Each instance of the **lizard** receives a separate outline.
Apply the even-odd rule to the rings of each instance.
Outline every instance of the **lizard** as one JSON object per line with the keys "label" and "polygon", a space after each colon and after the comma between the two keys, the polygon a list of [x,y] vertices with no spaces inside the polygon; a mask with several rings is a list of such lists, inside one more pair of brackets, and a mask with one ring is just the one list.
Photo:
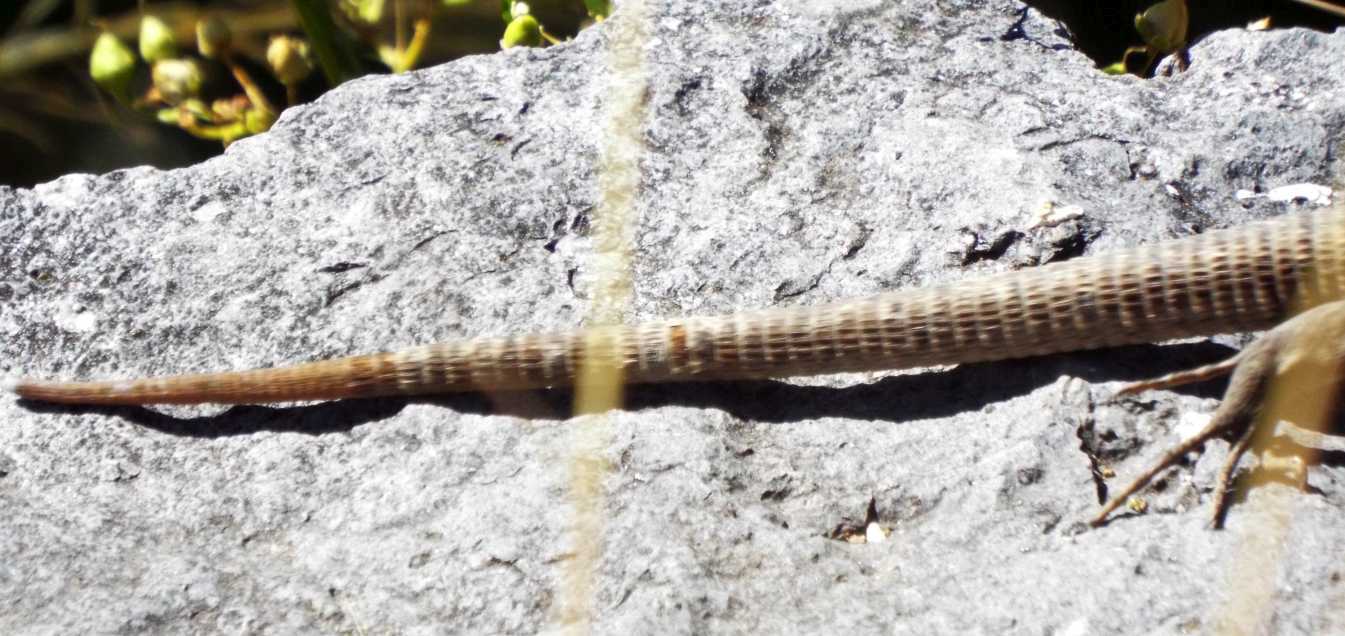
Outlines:
{"label": "lizard", "polygon": [[[478,391],[511,391],[574,385],[583,364],[597,362],[616,366],[627,384],[752,379],[922,367],[989,361],[1237,332],[1271,330],[1228,361],[1126,387],[1122,394],[1233,374],[1225,398],[1204,430],[1176,446],[1107,503],[1091,523],[1097,525],[1156,475],[1215,436],[1235,439],[1215,490],[1213,522],[1218,528],[1233,473],[1255,432],[1275,423],[1258,416],[1272,379],[1293,368],[1318,368],[1324,375],[1345,358],[1345,207],[1338,206],[1327,211],[1289,213],[1278,218],[1087,257],[830,304],[758,310],[719,316],[692,316],[544,334],[462,340],[272,368],[137,379],[71,382],[7,378],[0,385],[23,399],[56,403],[106,405],[285,402]],[[1314,356],[1301,332],[1330,343]],[[595,337],[611,346],[589,348]]]}

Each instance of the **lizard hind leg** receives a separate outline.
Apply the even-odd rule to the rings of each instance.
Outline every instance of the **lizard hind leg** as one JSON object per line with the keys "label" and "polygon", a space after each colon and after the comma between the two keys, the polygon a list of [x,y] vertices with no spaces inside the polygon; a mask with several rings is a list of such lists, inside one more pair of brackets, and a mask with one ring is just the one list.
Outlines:
{"label": "lizard hind leg", "polygon": [[1109,500],[1089,523],[1094,527],[1102,525],[1110,514],[1127,501],[1129,497],[1146,486],[1160,473],[1180,461],[1187,454],[1215,437],[1233,435],[1238,439],[1224,468],[1216,494],[1215,508],[1222,506],[1227,494],[1227,482],[1253,436],[1259,408],[1273,374],[1278,340],[1271,333],[1254,342],[1230,360],[1157,379],[1145,384],[1157,384],[1173,379],[1187,379],[1159,386],[1170,386],[1217,376],[1232,371],[1232,376],[1223,400],[1205,427],[1194,435],[1171,448],[1156,462]]}

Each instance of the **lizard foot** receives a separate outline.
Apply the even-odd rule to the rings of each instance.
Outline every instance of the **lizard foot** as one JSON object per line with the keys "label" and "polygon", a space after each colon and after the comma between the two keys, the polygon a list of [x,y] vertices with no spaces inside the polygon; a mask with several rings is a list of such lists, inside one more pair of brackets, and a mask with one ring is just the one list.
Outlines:
{"label": "lizard foot", "polygon": [[1219,474],[1213,495],[1211,526],[1221,528],[1229,501],[1229,492],[1239,461],[1249,449],[1263,447],[1281,420],[1297,421],[1319,431],[1334,411],[1339,379],[1345,366],[1345,301],[1336,301],[1319,306],[1283,323],[1262,336],[1230,360],[1130,385],[1122,389],[1122,394],[1180,385],[1232,373],[1223,401],[1202,430],[1168,450],[1160,459],[1109,500],[1089,524],[1095,527],[1103,524],[1109,515],[1162,472],[1211,439],[1222,436],[1234,441]]}
{"label": "lizard foot", "polygon": [[1093,527],[1102,525],[1113,511],[1128,501],[1131,496],[1149,484],[1157,475],[1178,462],[1188,453],[1196,449],[1211,439],[1225,435],[1230,431],[1240,428],[1238,441],[1231,450],[1218,479],[1214,496],[1214,510],[1213,523],[1216,528],[1221,525],[1223,512],[1226,508],[1228,489],[1238,462],[1247,449],[1253,436],[1254,427],[1250,425],[1250,418],[1245,418],[1242,413],[1227,412],[1221,407],[1211,419],[1210,423],[1198,433],[1170,449],[1156,462],[1110,499],[1090,522]]}

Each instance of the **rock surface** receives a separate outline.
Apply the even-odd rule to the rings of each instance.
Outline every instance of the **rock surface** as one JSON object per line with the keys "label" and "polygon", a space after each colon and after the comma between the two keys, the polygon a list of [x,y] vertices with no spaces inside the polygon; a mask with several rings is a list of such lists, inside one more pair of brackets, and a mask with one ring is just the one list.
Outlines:
{"label": "rock surface", "polygon": [[[1170,474],[1145,515],[1127,515],[1096,531],[1081,525],[1099,504],[1079,430],[1096,438],[1123,482],[1213,411],[1219,386],[1111,400],[1120,382],[1212,360],[1231,353],[1230,339],[902,373],[633,389],[629,410],[609,414],[602,557],[591,611],[597,632],[1105,633],[1213,632],[1233,625],[1276,634],[1345,631],[1345,587],[1338,551],[1345,528],[1345,470],[1335,455],[1310,469],[1310,492],[1263,486],[1234,507],[1225,532],[1205,529],[1209,491],[1226,443]],[[1155,81],[1103,76],[1045,19],[1015,2],[788,2],[655,2],[647,47],[648,85],[631,320],[818,302],[1001,270],[1272,216],[1302,205],[1234,195],[1304,182],[1340,187],[1345,136],[1345,32],[1220,32],[1196,46],[1190,71]],[[478,57],[402,76],[362,78],[286,114],[271,133],[237,143],[222,157],[188,169],[70,176],[28,191],[0,189],[0,376],[120,377],[269,365],[472,336],[574,327],[590,302],[590,224],[609,78],[606,49],[620,15],[563,46]],[[540,631],[554,626],[569,549],[571,430],[566,392],[228,408],[73,409],[0,401],[0,633],[488,633]],[[828,538],[839,525],[862,520],[871,497],[888,538],[860,545]],[[1047,205],[1072,221],[1040,228]]]}

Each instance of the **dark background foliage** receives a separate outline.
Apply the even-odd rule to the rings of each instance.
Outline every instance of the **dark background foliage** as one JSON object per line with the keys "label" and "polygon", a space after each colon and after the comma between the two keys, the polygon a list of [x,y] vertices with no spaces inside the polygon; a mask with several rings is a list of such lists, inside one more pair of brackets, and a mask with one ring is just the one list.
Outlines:
{"label": "dark background foliage", "polygon": [[[127,166],[150,165],[164,168],[191,164],[222,152],[220,142],[199,139],[174,126],[158,123],[151,114],[118,104],[89,80],[88,52],[101,27],[115,32],[133,48],[142,10],[161,17],[173,28],[184,48],[189,48],[196,19],[205,16],[221,17],[233,30],[240,61],[278,103],[284,103],[284,90],[267,75],[264,56],[267,39],[278,34],[304,35],[290,0],[180,0],[145,2],[134,0],[23,0],[0,3],[0,185],[29,186],[72,172],[100,173]],[[432,16],[432,34],[416,65],[421,68],[469,54],[497,51],[504,26],[498,0],[478,0],[451,7],[434,0],[389,0],[384,20],[374,26],[363,25],[363,36],[392,41],[399,24],[392,5],[401,10],[401,29],[416,15]],[[1129,0],[1089,3],[1062,0],[1033,0],[1028,3],[1062,22],[1079,48],[1103,67],[1116,61],[1140,41],[1133,28],[1134,16],[1153,0]],[[1345,22],[1341,17],[1291,0],[1190,0],[1190,43],[1217,29],[1240,27],[1270,15],[1272,28],[1300,26],[1329,31]],[[582,0],[533,0],[533,11],[549,32],[561,38],[575,35],[587,17]],[[300,90],[301,101],[310,100],[330,87],[317,73]],[[388,72],[367,49],[359,61],[363,73]],[[326,1],[343,30],[361,29],[342,17],[335,0]],[[1340,63],[1332,60],[1303,60],[1307,63]]]}

